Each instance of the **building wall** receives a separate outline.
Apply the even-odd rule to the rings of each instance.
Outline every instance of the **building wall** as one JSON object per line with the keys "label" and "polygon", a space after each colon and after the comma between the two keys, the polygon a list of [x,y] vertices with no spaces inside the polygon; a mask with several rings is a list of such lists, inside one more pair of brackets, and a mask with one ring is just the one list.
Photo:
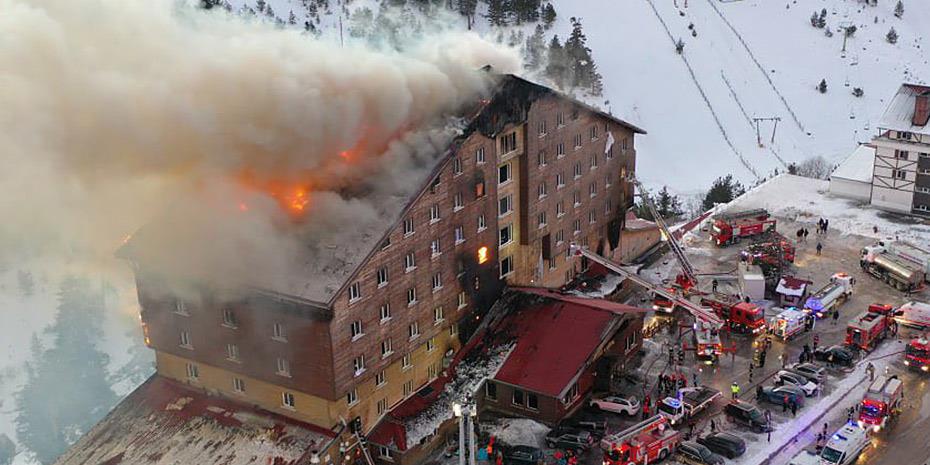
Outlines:
{"label": "building wall", "polygon": [[902,139],[896,131],[888,131],[883,135],[872,140],[876,148],[876,155],[872,181],[871,204],[883,209],[905,213],[911,213],[913,209],[915,185],[917,178],[919,153],[930,151],[930,146]]}
{"label": "building wall", "polygon": [[661,240],[661,231],[657,228],[639,229],[632,230],[628,229],[623,230],[619,252],[621,262],[630,262],[637,258],[654,246]]}
{"label": "building wall", "polygon": [[871,193],[871,184],[867,182],[857,181],[840,178],[831,177],[829,181],[829,189],[830,193],[836,196],[846,198],[857,200],[868,201]]}

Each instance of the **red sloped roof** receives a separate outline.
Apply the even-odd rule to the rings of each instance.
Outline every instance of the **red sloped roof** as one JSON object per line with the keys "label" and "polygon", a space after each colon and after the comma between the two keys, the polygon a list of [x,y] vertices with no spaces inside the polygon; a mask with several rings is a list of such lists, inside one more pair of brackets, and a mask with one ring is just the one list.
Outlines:
{"label": "red sloped roof", "polygon": [[[501,324],[502,330],[507,331],[516,338],[516,346],[494,379],[553,397],[559,396],[575,377],[600,344],[610,323],[617,317],[615,313],[586,304],[580,304],[561,299],[523,309],[507,317]],[[588,299],[569,299],[574,300],[592,300]]]}
{"label": "red sloped roof", "polygon": [[559,292],[559,291],[547,288],[531,287],[517,287],[513,290],[537,295],[575,305],[583,306],[592,309],[604,311],[616,314],[639,313],[644,313],[649,311],[649,310],[607,300],[598,298],[583,297]]}

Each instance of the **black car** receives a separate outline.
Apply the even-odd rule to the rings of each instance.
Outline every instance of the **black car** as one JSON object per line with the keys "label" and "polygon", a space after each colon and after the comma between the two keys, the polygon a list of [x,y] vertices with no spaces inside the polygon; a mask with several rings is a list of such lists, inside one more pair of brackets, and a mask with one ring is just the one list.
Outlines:
{"label": "black car", "polygon": [[544,454],[542,450],[531,446],[517,445],[505,449],[503,455],[503,460],[505,464],[522,465],[537,465],[543,462],[544,458]]}
{"label": "black car", "polygon": [[727,405],[724,410],[725,415],[733,422],[747,427],[756,432],[760,433],[770,431],[774,428],[767,422],[763,413],[758,407],[746,402],[736,400]]}
{"label": "black car", "polygon": [[758,388],[757,393],[757,400],[763,401],[777,405],[782,406],[787,402],[789,406],[793,403],[799,407],[803,407],[805,399],[805,394],[803,390],[795,386],[787,385],[782,386]]}
{"label": "black car", "polygon": [[815,359],[821,361],[829,362],[832,354],[833,359],[832,363],[836,365],[844,366],[848,367],[853,365],[855,361],[855,354],[849,350],[841,346],[831,346],[829,347],[818,347],[813,353]]}
{"label": "black car", "polygon": [[593,444],[594,439],[590,432],[579,430],[571,430],[563,428],[556,428],[549,432],[545,437],[546,444],[549,448],[558,449],[571,450],[579,453],[585,451]]}
{"label": "black car", "polygon": [[564,420],[558,424],[556,428],[559,429],[579,431],[586,431],[592,434],[597,439],[602,437],[606,434],[607,426],[607,422],[605,419],[593,417],[591,418],[586,417],[584,418],[572,418]]}
{"label": "black car", "polygon": [[714,453],[705,446],[694,442],[687,441],[679,444],[676,453],[676,459],[688,465],[721,465],[725,462],[722,457]]}
{"label": "black car", "polygon": [[726,432],[717,432],[697,439],[698,443],[705,446],[713,452],[731,459],[742,456],[746,449],[745,442],[737,436]]}

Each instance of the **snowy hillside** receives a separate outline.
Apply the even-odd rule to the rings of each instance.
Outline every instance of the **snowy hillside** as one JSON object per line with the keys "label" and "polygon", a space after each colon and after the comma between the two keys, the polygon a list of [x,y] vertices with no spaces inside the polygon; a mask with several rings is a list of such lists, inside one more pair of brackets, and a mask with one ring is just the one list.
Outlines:
{"label": "snowy hillside", "polygon": [[[930,24],[930,2],[906,1],[903,17],[894,17],[895,1],[881,0],[873,7],[856,0],[739,0],[735,1],[703,0],[686,0],[586,0],[554,2],[559,16],[550,32],[564,38],[570,30],[569,17],[582,17],[588,41],[606,85],[606,108],[650,131],[639,143],[638,173],[646,183],[655,186],[667,184],[675,191],[686,194],[706,189],[716,176],[731,173],[747,185],[790,163],[820,154],[836,164],[859,143],[875,134],[874,124],[901,81],[922,82],[930,81],[930,69],[920,26]],[[340,15],[345,25],[354,10],[367,6],[376,9],[375,2],[330,0],[328,11],[321,11],[319,29],[324,36],[338,39]],[[286,19],[293,10],[300,24],[306,16],[305,0],[267,0],[279,18]],[[780,118],[772,145],[773,120],[760,121],[759,127],[764,147],[759,148],[753,118]],[[826,8],[826,29],[811,27],[810,15]],[[480,16],[475,29],[493,38],[505,35],[487,25]],[[856,26],[843,54],[843,27]],[[889,44],[884,38],[892,26],[900,36],[897,44]],[[683,55],[676,54],[674,44],[680,37],[685,45]],[[234,8],[254,4],[256,0],[233,0]],[[822,78],[829,88],[824,95],[815,90]],[[860,99],[851,94],[857,86],[865,92]],[[834,36],[824,35],[828,27]]]}

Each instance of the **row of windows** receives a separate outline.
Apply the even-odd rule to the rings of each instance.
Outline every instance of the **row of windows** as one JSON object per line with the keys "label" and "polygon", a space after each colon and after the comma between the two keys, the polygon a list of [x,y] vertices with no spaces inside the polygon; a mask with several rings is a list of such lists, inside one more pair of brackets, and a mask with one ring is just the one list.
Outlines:
{"label": "row of windows", "polygon": [[[276,357],[275,373],[285,377],[291,377],[291,372],[290,363],[287,359]],[[238,345],[230,343],[226,345],[226,359],[233,362],[242,362],[241,354]],[[192,342],[190,332],[186,330],[179,330],[179,346],[188,350],[194,350],[194,346]]]}
{"label": "row of windows", "polygon": [[[222,310],[222,326],[232,329],[237,329],[239,326],[239,321],[234,310],[226,308]],[[285,325],[276,321],[271,327],[271,338],[281,342],[287,342],[287,337]],[[190,316],[189,308],[186,302],[181,299],[176,299],[174,305],[174,313],[184,316]],[[191,346],[188,336],[188,343],[182,343],[181,346]]]}
{"label": "row of windows", "polygon": [[[356,341],[362,338],[365,334],[361,320],[356,320],[350,323],[350,336],[352,341]],[[438,325],[445,321],[445,312],[443,306],[439,305],[433,309],[433,325]],[[386,303],[381,306],[380,313],[380,320],[381,324],[391,320],[392,317],[389,303]],[[408,327],[408,337],[412,340],[419,336],[419,322],[412,322]],[[382,356],[386,356],[393,352],[382,343]],[[464,306],[462,303],[465,292],[461,292],[459,298],[460,307]],[[391,339],[387,339],[388,347],[391,347],[390,343]]]}

